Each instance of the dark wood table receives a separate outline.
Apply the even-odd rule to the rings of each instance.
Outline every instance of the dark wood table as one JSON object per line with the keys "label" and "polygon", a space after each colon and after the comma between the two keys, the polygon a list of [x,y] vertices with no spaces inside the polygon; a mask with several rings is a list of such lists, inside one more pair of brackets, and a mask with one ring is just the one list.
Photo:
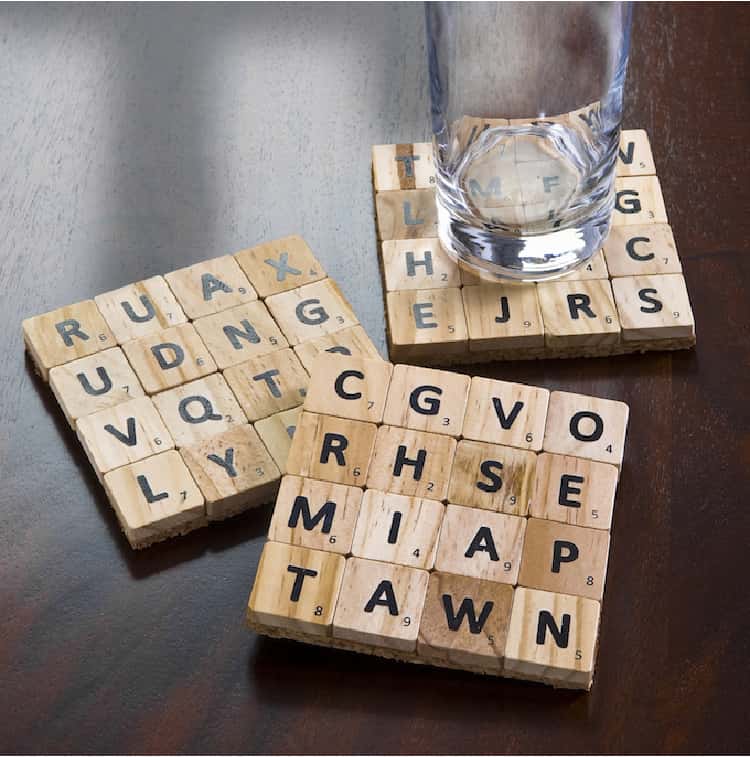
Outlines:
{"label": "dark wood table", "polygon": [[748,160],[750,12],[747,5],[639,5],[636,10],[625,125],[648,129],[692,299],[699,336],[696,351],[631,357],[484,366],[477,373],[623,399],[631,405],[630,432],[616,510],[597,679],[590,695],[401,664],[255,637],[243,625],[244,608],[271,513],[269,507],[136,554],[129,549],[94,474],[50,393],[23,358],[20,319],[192,262],[294,232],[302,233],[350,298],[369,333],[384,346],[368,160],[370,144],[427,137],[427,89],[420,4],[315,6],[0,6],[0,271],[3,357],[0,370],[0,750],[18,752],[577,752],[748,751],[747,688],[750,629],[747,570],[750,500],[750,230]]}

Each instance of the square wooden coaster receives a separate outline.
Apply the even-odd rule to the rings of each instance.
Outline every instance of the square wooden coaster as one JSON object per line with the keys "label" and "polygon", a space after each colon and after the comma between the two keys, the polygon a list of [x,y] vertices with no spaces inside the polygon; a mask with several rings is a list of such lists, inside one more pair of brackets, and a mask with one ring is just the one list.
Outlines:
{"label": "square wooden coaster", "polygon": [[[553,282],[522,284],[499,282],[463,268],[442,249],[436,234],[435,171],[430,144],[374,145],[372,161],[379,257],[383,284],[389,356],[392,360],[441,367],[498,360],[604,356],[647,351],[691,348],[696,341],[693,315],[646,132],[642,130],[622,131],[617,165],[616,196],[611,232],[603,248],[580,269]],[[547,213],[543,206],[545,182],[561,186],[565,178],[550,174],[551,166],[534,141],[516,138],[515,149],[500,157],[510,168],[504,177],[478,176],[470,180],[472,199],[510,223],[519,223],[532,213]],[[465,118],[459,134],[470,143],[485,129],[505,120]],[[590,108],[548,120],[587,119]],[[509,185],[510,176],[519,186]]]}
{"label": "square wooden coaster", "polygon": [[137,549],[275,499],[309,380],[309,369],[319,352],[380,357],[341,291],[300,236],[290,236],[113,289],[96,297],[24,320],[24,343],[38,373],[49,382],[66,418],[76,432],[100,480],[105,486],[122,528],[132,547]]}
{"label": "square wooden coaster", "polygon": [[433,370],[334,354],[316,358],[270,530],[248,605],[247,623],[260,633],[403,660],[546,682],[559,687],[588,689],[592,684],[607,566],[614,499],[628,421],[628,406],[616,401]]}

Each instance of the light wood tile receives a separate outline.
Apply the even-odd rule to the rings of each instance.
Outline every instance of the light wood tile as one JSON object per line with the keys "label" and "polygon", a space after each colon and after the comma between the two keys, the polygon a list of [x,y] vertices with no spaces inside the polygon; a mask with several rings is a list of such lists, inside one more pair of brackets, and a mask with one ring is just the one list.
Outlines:
{"label": "light wood tile", "polygon": [[282,479],[269,529],[269,540],[346,555],[350,552],[363,494],[360,488],[289,475],[285,475]]}
{"label": "light wood tile", "polygon": [[433,163],[433,149],[431,143],[415,143],[413,144],[381,145],[373,145],[372,152],[373,180],[376,191],[427,188],[435,186],[435,171]]}
{"label": "light wood tile", "polygon": [[315,360],[311,373],[310,386],[304,405],[306,411],[331,415],[341,418],[379,423],[382,419],[393,366],[383,360],[333,354],[322,354]]}
{"label": "light wood tile", "polygon": [[140,397],[99,411],[79,419],[77,426],[77,434],[90,462],[100,478],[106,473],[114,469],[174,448],[174,442],[150,398]]}
{"label": "light wood tile", "polygon": [[460,288],[387,292],[387,316],[390,346],[391,359],[408,361],[428,356],[461,354],[468,352],[468,335]]}
{"label": "light wood tile", "polygon": [[558,281],[581,281],[603,279],[609,279],[609,274],[605,260],[603,251],[599,250],[592,258],[581,267],[574,271],[561,277]]}
{"label": "light wood tile", "polygon": [[671,228],[665,224],[613,226],[603,248],[611,277],[680,273],[682,269]]}
{"label": "light wood tile", "polygon": [[266,297],[326,278],[326,272],[305,241],[299,235],[292,235],[265,243],[236,253],[234,257],[261,297]]}
{"label": "light wood tile", "polygon": [[614,347],[620,342],[620,326],[609,280],[595,280],[591,281],[542,283],[537,286],[545,332],[545,345],[550,348],[607,346]]}
{"label": "light wood tile", "polygon": [[508,585],[461,576],[435,572],[430,575],[427,593],[418,633],[417,652],[419,657],[428,660],[443,660],[459,666],[478,667],[496,673],[501,672],[512,604],[513,588]]}
{"label": "light wood tile", "polygon": [[382,240],[435,237],[437,233],[437,213],[434,189],[410,189],[375,193],[378,231],[378,238]]}
{"label": "light wood tile", "polygon": [[376,426],[371,423],[337,418],[303,411],[297,423],[287,461],[285,472],[331,482],[361,486],[366,481],[376,433]]}
{"label": "light wood tile", "polygon": [[535,474],[536,454],[531,451],[463,439],[459,442],[452,468],[448,496],[449,503],[523,516],[527,514],[532,495]]}
{"label": "light wood tile", "polygon": [[484,579],[513,585],[517,580],[521,561],[526,525],[526,518],[449,504],[446,509],[441,531],[435,565],[437,571]]}
{"label": "light wood tile", "polygon": [[624,177],[615,179],[615,206],[612,217],[613,226],[637,224],[664,224],[668,223],[664,201],[659,181],[656,176],[643,176],[639,177]]}
{"label": "light wood tile", "polygon": [[135,398],[143,396],[144,392],[138,379],[120,348],[116,347],[52,368],[49,373],[50,386],[69,423],[74,426],[77,419],[87,415]]}
{"label": "light wood tile", "polygon": [[203,497],[178,452],[171,450],[108,472],[104,477],[104,484],[109,500],[116,512],[122,528],[131,546],[135,548],[141,548],[174,535],[185,533],[206,523]]}
{"label": "light wood tile", "polygon": [[544,330],[536,286],[530,285],[482,284],[477,286],[466,286],[461,290],[468,329],[470,352],[509,348],[510,349],[544,347]]}
{"label": "light wood tile", "polygon": [[624,177],[652,175],[656,174],[656,170],[649,140],[645,130],[623,130],[621,134],[616,171],[618,176]]}
{"label": "light wood tile", "polygon": [[257,294],[231,254],[220,257],[198,263],[166,274],[165,278],[189,318],[194,319],[213,314],[257,299]]}
{"label": "light wood tile", "polygon": [[570,456],[542,453],[537,457],[535,482],[529,513],[533,518],[541,518],[573,525],[608,530],[611,526],[618,471],[615,466]]}
{"label": "light wood tile", "polygon": [[347,559],[339,599],[334,616],[333,637],[379,647],[403,651],[415,651],[419,622],[425,599],[429,575],[426,571],[403,566],[351,557]]}
{"label": "light wood tile", "polygon": [[527,449],[540,450],[543,438],[549,398],[549,391],[539,387],[478,377],[472,377],[466,414],[463,427],[463,436],[469,439],[488,442]]}
{"label": "light wood tile", "polygon": [[362,326],[358,325],[337,332],[333,334],[327,334],[294,346],[294,350],[309,374],[316,356],[321,352],[326,352],[334,354],[355,355],[360,355],[367,358],[382,359],[380,354]]}
{"label": "light wood tile", "polygon": [[614,295],[622,328],[622,337],[624,341],[652,341],[664,339],[695,339],[695,324],[685,281],[681,274],[670,274],[617,278],[612,283]]}
{"label": "light wood tile", "polygon": [[248,604],[247,617],[252,622],[312,635],[318,637],[331,635],[333,617],[344,572],[345,559],[337,554],[268,541],[264,546],[258,567],[257,576]]}
{"label": "light wood tile", "polygon": [[461,273],[458,264],[444,251],[437,238],[388,240],[382,242],[382,261],[386,291],[396,291],[458,287],[461,283]]}
{"label": "light wood tile", "polygon": [[204,496],[206,505],[206,513],[209,520],[217,520],[225,518],[252,507],[267,503],[273,500],[279,485],[280,472],[268,451],[253,427],[249,425],[242,425],[181,449],[180,454]]}
{"label": "light wood tile", "polygon": [[178,447],[191,445],[228,430],[233,427],[247,423],[247,419],[221,374],[214,374],[207,377],[190,382],[153,396],[153,400],[158,410]]}
{"label": "light wood tile", "polygon": [[271,316],[265,304],[259,301],[245,304],[195,321],[194,325],[218,365],[222,369],[285,348],[288,344],[277,323]]}
{"label": "light wood tile", "polygon": [[599,626],[600,604],[595,600],[521,588],[517,588],[514,593],[510,625],[506,646],[504,669],[514,675],[540,680],[560,686],[589,688],[592,681]]}
{"label": "light wood tile", "polygon": [[285,348],[225,369],[223,375],[239,402],[249,421],[255,421],[302,404],[307,393],[309,375],[291,349]]}
{"label": "light wood tile", "polygon": [[22,324],[25,345],[38,373],[46,382],[51,368],[76,359],[90,355],[115,346],[116,340],[92,299],[81,302],[25,319]]}
{"label": "light wood tile", "polygon": [[452,372],[406,365],[394,365],[383,420],[385,424],[417,430],[458,436],[461,432],[466,409],[470,381],[470,377]]}
{"label": "light wood tile", "polygon": [[290,291],[269,297],[265,302],[291,345],[295,345],[349,328],[358,324],[355,314],[336,283],[330,279],[309,284]]}
{"label": "light wood tile", "polygon": [[381,426],[377,432],[377,437],[367,480],[367,487],[389,492],[443,501],[447,496],[450,471],[457,443],[452,437],[390,426]]}
{"label": "light wood tile", "polygon": [[369,489],[364,492],[351,550],[354,556],[429,570],[433,567],[444,507],[440,502]]}
{"label": "light wood tile", "polygon": [[186,323],[125,343],[123,349],[130,363],[148,394],[153,394],[205,376],[216,371],[216,365],[206,346],[192,323]]}
{"label": "light wood tile", "polygon": [[286,471],[287,459],[298,420],[303,408],[299,406],[276,414],[256,422],[254,425],[262,440],[268,449],[283,475]]}
{"label": "light wood tile", "polygon": [[622,402],[566,392],[551,392],[544,439],[544,451],[566,455],[570,455],[613,464],[619,467],[622,461],[624,444],[629,412],[628,405]]}
{"label": "light wood tile", "polygon": [[155,276],[145,280],[130,284],[116,290],[99,295],[94,298],[96,304],[118,342],[123,343],[130,340],[150,335],[170,327],[187,322],[185,314],[162,276]]}

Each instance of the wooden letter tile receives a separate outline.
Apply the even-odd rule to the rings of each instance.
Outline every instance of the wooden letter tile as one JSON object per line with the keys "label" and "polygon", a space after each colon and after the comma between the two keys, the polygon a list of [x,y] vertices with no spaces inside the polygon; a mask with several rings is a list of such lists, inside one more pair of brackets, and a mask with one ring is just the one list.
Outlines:
{"label": "wooden letter tile", "polygon": [[437,238],[414,239],[382,241],[382,259],[386,290],[394,291],[456,287],[461,286],[461,273],[458,264],[444,251]]}
{"label": "wooden letter tile", "polygon": [[511,584],[516,584],[519,571],[526,527],[525,518],[451,504],[447,506],[440,535],[435,567],[438,571]]}
{"label": "wooden letter tile", "polygon": [[524,548],[518,583],[525,587],[539,589],[600,600],[603,594],[607,567],[610,536],[607,531],[567,525],[545,520],[530,518],[527,524]]}
{"label": "wooden letter tile", "polygon": [[116,347],[52,368],[49,372],[49,380],[50,386],[69,423],[74,426],[77,419],[94,412],[143,396],[144,392],[138,379],[120,348]]}
{"label": "wooden letter tile", "polygon": [[95,297],[95,302],[118,342],[123,343],[132,339],[147,336],[187,321],[185,315],[162,275],[150,278]]}
{"label": "wooden letter tile", "polygon": [[323,354],[315,361],[311,374],[310,387],[304,406],[306,411],[333,415],[338,417],[377,423],[382,420],[393,365],[380,360],[344,356],[336,354]]}
{"label": "wooden letter tile", "polygon": [[613,226],[603,248],[610,274],[614,277],[677,273],[681,273],[682,269],[671,228],[665,224]]}
{"label": "wooden letter tile", "polygon": [[361,488],[308,479],[293,475],[285,475],[282,480],[268,534],[270,540],[313,549],[319,549],[345,555],[350,552],[363,494]]}
{"label": "wooden letter tile", "polygon": [[461,290],[457,288],[418,290],[387,293],[387,316],[390,346],[390,355],[393,360],[404,360],[466,353],[468,349],[468,335],[461,296]]}
{"label": "wooden letter tile", "polygon": [[613,346],[618,344],[620,339],[620,326],[610,284],[608,280],[592,280],[576,282],[544,282],[537,286],[545,332],[545,344],[549,347],[574,347]]}
{"label": "wooden letter tile", "polygon": [[104,484],[109,500],[116,512],[122,528],[131,546],[135,548],[141,548],[178,534],[182,534],[206,524],[204,501],[201,493],[177,451],[171,450],[113,470],[104,475]]}
{"label": "wooden letter tile", "polygon": [[38,372],[44,380],[48,380],[49,368],[116,346],[115,339],[93,300],[87,300],[37,316],[24,319],[22,326],[25,346]]}
{"label": "wooden letter tile", "polygon": [[477,286],[465,286],[462,291],[463,301],[469,336],[469,351],[481,351],[495,349],[510,349],[544,347],[544,330],[536,285],[481,284]]}
{"label": "wooden letter tile", "polygon": [[333,617],[344,572],[345,560],[341,555],[268,541],[265,545],[259,563],[256,580],[248,604],[247,618],[250,623],[286,629],[293,632],[319,636],[331,636]]}
{"label": "wooden letter tile", "polygon": [[125,343],[122,348],[148,394],[153,394],[210,374],[216,371],[216,364],[192,323],[178,325],[148,336]]}
{"label": "wooden letter tile", "polygon": [[616,466],[575,457],[543,453],[536,460],[536,474],[529,514],[534,518],[542,518],[572,525],[609,530],[611,523],[618,473]]}
{"label": "wooden letter tile", "polygon": [[255,421],[302,404],[307,393],[309,377],[298,358],[291,349],[285,348],[225,369],[223,374],[249,420]]}
{"label": "wooden letter tile", "polygon": [[654,175],[656,171],[650,144],[645,130],[623,130],[621,134],[617,165],[617,176],[629,177],[636,176]]}
{"label": "wooden letter tile", "polygon": [[681,274],[659,275],[616,278],[612,283],[614,295],[622,327],[622,337],[624,341],[651,341],[663,339],[680,339],[695,340],[695,329],[693,315],[684,278]]}
{"label": "wooden letter tile", "polygon": [[302,406],[275,414],[256,422],[255,427],[263,442],[268,449],[282,474],[286,472],[287,459],[298,420],[302,412]]}
{"label": "wooden letter tile", "polygon": [[535,452],[481,442],[462,440],[458,445],[451,473],[448,499],[450,503],[524,516],[527,514],[532,495],[536,461]]}
{"label": "wooden letter tile", "polygon": [[262,302],[256,301],[196,320],[194,325],[218,365],[221,369],[288,347],[287,341],[266,307]]}
{"label": "wooden letter tile", "polygon": [[463,431],[463,436],[469,439],[534,450],[541,450],[550,392],[542,388],[478,377],[472,378]]}
{"label": "wooden letter tile", "polygon": [[236,253],[235,258],[259,294],[263,298],[326,278],[325,271],[301,236],[293,235],[256,246]]}
{"label": "wooden letter tile", "polygon": [[668,221],[663,197],[659,181],[656,176],[643,176],[639,177],[624,177],[615,179],[615,204],[612,219],[612,226],[638,224],[666,224]]}
{"label": "wooden letter tile", "polygon": [[540,680],[562,687],[579,688],[590,688],[593,676],[594,660],[599,627],[600,605],[595,600],[521,588],[517,588],[514,593],[510,624],[505,654],[505,670],[519,677]]}
{"label": "wooden letter tile", "polygon": [[147,397],[140,397],[80,418],[77,425],[77,435],[91,463],[100,479],[102,475],[114,469],[174,448],[174,443],[151,399]]}
{"label": "wooden letter tile", "polygon": [[257,433],[250,425],[241,425],[180,450],[180,454],[204,496],[206,504],[206,513],[209,520],[220,520],[252,507],[267,503],[275,497],[280,477],[279,470]]}
{"label": "wooden letter tile", "polygon": [[391,190],[429,188],[435,185],[435,173],[433,161],[433,149],[431,143],[417,143],[413,144],[377,145],[372,147],[373,180],[376,191]]}
{"label": "wooden letter tile", "polygon": [[330,278],[325,280],[309,284],[287,292],[269,297],[265,302],[291,345],[295,345],[349,328],[358,324],[358,320],[337,285]]}
{"label": "wooden letter tile", "polygon": [[566,455],[573,455],[620,466],[622,459],[629,409],[627,404],[617,401],[592,397],[573,393],[555,391],[551,392],[543,447],[545,451]]}
{"label": "wooden letter tile", "polygon": [[286,466],[288,473],[336,483],[362,486],[366,479],[376,433],[376,426],[371,423],[338,418],[304,411],[297,422]]}
{"label": "wooden letter tile", "polygon": [[410,189],[376,193],[376,204],[378,231],[378,238],[382,240],[403,239],[413,239],[437,236],[437,213],[434,189]]}
{"label": "wooden letter tile", "polygon": [[368,489],[364,494],[351,550],[354,556],[429,570],[433,567],[444,507],[440,502]]}
{"label": "wooden letter tile", "polygon": [[188,383],[153,396],[153,400],[158,410],[178,447],[188,446],[247,422],[246,417],[223,377],[216,374]]}
{"label": "wooden letter tile", "polygon": [[507,632],[509,628],[513,594],[513,588],[508,585],[461,576],[435,572],[430,575],[425,603],[419,627],[417,651],[419,657],[429,660],[441,660],[455,665],[481,669],[498,674],[502,668]]}
{"label": "wooden letter tile", "polygon": [[357,325],[337,332],[319,337],[294,346],[294,350],[307,371],[310,372],[315,359],[319,353],[324,352],[347,355],[359,355],[367,358],[382,359],[377,349],[361,325]]}
{"label": "wooden letter tile", "polygon": [[403,566],[351,557],[347,559],[340,594],[333,621],[333,637],[372,646],[412,652],[416,649],[417,634],[427,588],[429,572]]}
{"label": "wooden letter tile", "polygon": [[216,313],[257,299],[257,294],[231,254],[221,257],[201,262],[166,274],[165,278],[190,319],[194,319]]}
{"label": "wooden letter tile", "polygon": [[454,438],[443,435],[411,430],[392,426],[381,426],[377,432],[377,437],[367,480],[367,487],[389,492],[443,501],[447,496],[450,471],[457,444]]}
{"label": "wooden letter tile", "polygon": [[464,419],[470,382],[470,377],[456,373],[406,365],[395,365],[393,371],[383,421],[386,424],[435,433],[440,433],[456,436],[460,435]]}

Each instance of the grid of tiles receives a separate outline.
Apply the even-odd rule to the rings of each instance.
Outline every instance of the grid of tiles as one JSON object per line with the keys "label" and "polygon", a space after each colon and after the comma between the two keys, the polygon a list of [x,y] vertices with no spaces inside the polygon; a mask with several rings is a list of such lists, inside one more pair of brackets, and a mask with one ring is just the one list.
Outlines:
{"label": "grid of tiles", "polygon": [[556,686],[588,689],[592,681],[615,495],[627,427],[628,406],[620,402],[426,368],[334,355],[319,355],[314,367],[248,606],[248,624],[261,633],[405,660],[547,682]]}
{"label": "grid of tiles", "polygon": [[301,237],[291,236],[154,277],[23,321],[24,342],[38,372],[48,382],[104,487],[131,547],[140,548],[274,499],[307,387],[311,362],[319,350],[380,357],[341,292]]}
{"label": "grid of tiles", "polygon": [[[435,175],[430,143],[373,146],[373,174],[390,358],[407,362],[442,365],[493,360],[607,355],[654,350],[689,348],[695,344],[694,321],[682,269],[667,216],[647,134],[642,130],[622,131],[616,179],[616,202],[611,233],[602,250],[583,268],[556,281],[524,285],[491,283],[463,269],[443,251],[436,236]],[[557,168],[529,145],[519,144],[509,170],[527,174],[517,190],[538,186],[540,199],[547,188],[565,184]],[[482,176],[472,181],[475,201],[490,205],[493,197],[504,212],[523,212],[524,203],[505,189],[500,177]],[[510,123],[504,120],[464,119],[468,141],[490,126]]]}

